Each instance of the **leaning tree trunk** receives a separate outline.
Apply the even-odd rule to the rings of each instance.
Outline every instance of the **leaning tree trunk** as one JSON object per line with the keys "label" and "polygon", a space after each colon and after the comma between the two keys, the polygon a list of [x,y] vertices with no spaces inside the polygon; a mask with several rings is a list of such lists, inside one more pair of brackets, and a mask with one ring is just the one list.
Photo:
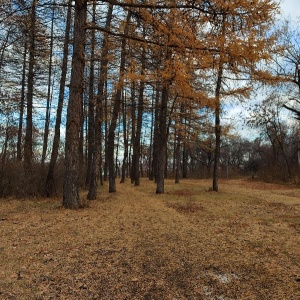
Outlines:
{"label": "leaning tree trunk", "polygon": [[79,208],[80,204],[79,194],[80,160],[80,134],[82,122],[82,98],[84,78],[85,54],[85,25],[87,6],[86,0],[77,0],[75,3],[74,28],[74,38],[72,64],[69,101],[67,115],[66,133],[65,152],[65,171],[63,193],[63,206],[66,208]]}
{"label": "leaning tree trunk", "polygon": [[121,105],[121,99],[123,87],[124,77],[125,66],[126,50],[126,37],[128,35],[129,27],[129,23],[131,16],[130,10],[127,15],[126,21],[126,25],[124,31],[124,36],[126,36],[122,39],[121,48],[121,55],[119,75],[119,80],[117,84],[117,89],[116,94],[114,98],[114,103],[112,115],[108,133],[107,150],[108,167],[109,175],[109,193],[116,192],[115,176],[114,155],[114,149],[115,131]]}
{"label": "leaning tree trunk", "polygon": [[72,14],[72,5],[71,7],[72,0],[69,0],[68,5],[65,33],[63,51],[63,58],[61,70],[60,86],[59,90],[58,103],[56,115],[56,119],[54,136],[53,141],[50,161],[44,191],[45,196],[50,197],[56,194],[56,189],[54,175],[58,155],[60,139],[60,130],[64,97],[66,77],[67,73],[68,57],[68,49],[70,37],[70,33]]}

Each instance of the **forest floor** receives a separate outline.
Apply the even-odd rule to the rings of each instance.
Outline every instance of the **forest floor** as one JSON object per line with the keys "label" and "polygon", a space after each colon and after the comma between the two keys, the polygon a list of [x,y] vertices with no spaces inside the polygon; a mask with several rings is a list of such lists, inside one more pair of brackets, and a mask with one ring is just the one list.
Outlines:
{"label": "forest floor", "polygon": [[261,183],[247,179],[220,180],[220,193],[209,191],[210,182],[205,180],[185,180],[176,185],[170,180],[166,181],[165,194],[156,196],[154,183],[143,178],[139,187],[134,187],[129,182],[117,185],[118,193],[108,195],[106,186],[100,188],[98,200],[92,202],[88,208],[72,211],[61,208],[60,199],[34,199],[28,200],[0,199],[0,299],[64,299],[68,300],[79,299],[155,299],[164,300],[195,299],[221,300],[234,299],[289,299],[300,299],[300,187]]}

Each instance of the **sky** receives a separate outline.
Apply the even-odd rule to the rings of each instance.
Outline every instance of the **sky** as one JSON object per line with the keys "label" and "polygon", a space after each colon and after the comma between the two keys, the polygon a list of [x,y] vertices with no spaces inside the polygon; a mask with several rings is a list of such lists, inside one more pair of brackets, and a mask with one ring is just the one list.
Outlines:
{"label": "sky", "polygon": [[[244,105],[234,105],[227,107],[227,113],[223,117],[224,123],[235,124],[235,131],[243,137],[251,140],[258,136],[258,131],[254,129],[251,129],[247,126],[245,126],[245,121],[247,114],[246,107],[248,106],[246,102]],[[277,0],[281,1],[280,6],[282,10],[282,18],[291,20],[296,21],[298,18],[300,23],[300,0]]]}
{"label": "sky", "polygon": [[290,17],[293,19],[297,19],[295,18],[300,17],[300,1],[298,0],[281,0],[281,4],[280,5],[283,13],[285,17]]}

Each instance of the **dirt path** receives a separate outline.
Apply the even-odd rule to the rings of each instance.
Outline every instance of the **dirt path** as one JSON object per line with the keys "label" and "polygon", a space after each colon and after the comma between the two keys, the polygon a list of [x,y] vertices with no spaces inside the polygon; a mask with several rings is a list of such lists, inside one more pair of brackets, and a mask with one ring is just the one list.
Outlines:
{"label": "dirt path", "polygon": [[[92,203],[90,208],[74,212],[58,208],[57,201],[35,201],[29,202],[11,201],[0,207],[2,245],[0,245],[0,263],[5,265],[0,274],[0,298],[11,299],[190,299],[300,299],[300,249],[300,241],[298,227],[292,227],[284,218],[299,218],[299,207],[297,203],[269,206],[268,202],[259,197],[263,191],[256,189],[255,195],[249,192],[249,188],[238,188],[240,182],[224,187],[224,192],[218,194],[205,192],[206,183],[200,184],[194,181],[181,185],[176,193],[172,184],[166,186],[167,193],[163,195],[153,195],[153,188],[145,179],[140,187],[136,188],[127,183],[119,187],[118,194],[109,194],[102,192],[101,199]],[[247,194],[241,201],[241,192]]]}

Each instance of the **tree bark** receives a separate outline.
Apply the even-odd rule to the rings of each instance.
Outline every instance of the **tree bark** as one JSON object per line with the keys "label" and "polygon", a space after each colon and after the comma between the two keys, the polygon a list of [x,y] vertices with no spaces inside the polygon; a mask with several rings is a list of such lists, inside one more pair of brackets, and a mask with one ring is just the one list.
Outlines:
{"label": "tree bark", "polygon": [[156,177],[158,172],[157,165],[158,167],[157,159],[159,154],[158,149],[158,143],[159,123],[159,106],[160,92],[160,88],[158,82],[156,88],[155,103],[154,122],[153,142],[153,156],[151,170],[151,175],[150,180],[155,180],[155,182],[157,182]]}
{"label": "tree bark", "polygon": [[123,130],[124,148],[124,154],[123,158],[122,167],[121,178],[120,183],[124,183],[125,181],[126,172],[126,168],[128,156],[128,146],[127,127],[127,110],[126,112],[127,106],[126,95],[127,94],[123,93],[123,98],[124,96],[123,103]]}
{"label": "tree bark", "polygon": [[80,136],[82,121],[82,104],[83,84],[85,60],[85,25],[87,5],[86,0],[76,0],[75,3],[74,28],[74,38],[72,64],[70,88],[70,94],[67,115],[66,133],[65,152],[65,171],[63,197],[63,207],[68,208],[75,209],[80,207],[79,191],[80,163]]}
{"label": "tree bark", "polygon": [[[95,110],[94,87],[95,73],[94,75],[95,45],[95,30],[92,29],[91,33],[90,50],[91,55],[90,57],[89,80],[88,108],[88,118],[87,125],[88,123],[87,134],[88,138],[87,145],[87,170],[85,184],[86,188],[90,186],[92,174],[93,157],[95,153]],[[93,11],[92,22],[95,23],[96,6],[96,2],[94,0],[93,5]]]}
{"label": "tree bark", "polygon": [[28,74],[27,97],[27,106],[26,125],[26,129],[24,149],[24,169],[27,179],[31,178],[32,165],[33,151],[33,121],[32,116],[33,104],[34,82],[35,51],[36,17],[36,12],[37,0],[33,0],[32,4],[31,13],[31,19],[29,33],[29,61]]}
{"label": "tree bark", "polygon": [[44,176],[44,167],[46,156],[48,145],[49,130],[50,118],[50,108],[52,95],[51,94],[51,88],[52,70],[53,50],[53,43],[54,35],[53,37],[54,27],[54,11],[55,7],[53,3],[52,12],[51,24],[50,39],[50,50],[49,48],[50,53],[48,69],[48,78],[47,99],[46,110],[45,119],[44,134],[43,141],[43,145],[41,162],[42,176]]}
{"label": "tree bark", "polygon": [[216,88],[215,93],[215,147],[214,156],[213,177],[213,184],[212,188],[214,192],[215,191],[218,192],[218,188],[219,168],[220,153],[221,141],[221,135],[220,114],[220,96],[221,84],[223,72],[223,68],[222,64],[221,64],[218,71],[218,75]]}
{"label": "tree bark", "polygon": [[[126,38],[122,38],[121,49],[121,57],[119,73],[119,80],[117,86],[116,94],[114,98],[114,103],[112,115],[108,133],[107,150],[108,165],[109,175],[109,193],[116,192],[115,176],[114,157],[114,149],[115,131],[121,104],[121,99],[123,87],[124,77],[125,66],[126,50]],[[131,16],[130,10],[127,15],[125,28],[124,31],[124,36],[128,36],[129,25],[128,27]]]}
{"label": "tree bark", "polygon": [[[156,182],[156,194],[160,194],[164,193],[164,183],[165,167],[166,159],[167,137],[167,106],[169,99],[169,91],[170,81],[166,79],[163,83],[162,90],[160,110],[159,117],[159,127],[157,135],[157,153],[159,154],[156,158],[157,167]],[[167,60],[171,57],[169,52],[167,55]]]}
{"label": "tree bark", "polygon": [[19,119],[18,133],[17,148],[17,160],[20,161],[22,160],[22,139],[23,123],[24,111],[25,99],[26,71],[26,67],[27,47],[28,49],[27,41],[25,41],[24,45],[23,62],[22,71],[21,90],[20,106]]}
{"label": "tree bark", "polygon": [[65,33],[63,51],[63,57],[61,71],[60,86],[59,90],[58,103],[56,115],[55,131],[53,141],[50,161],[44,191],[45,196],[50,197],[57,194],[55,183],[54,174],[56,166],[58,154],[60,139],[60,130],[64,97],[66,79],[68,60],[68,49],[70,37],[70,33],[72,14],[72,8],[71,6],[72,0],[69,0],[68,5]]}
{"label": "tree bark", "polygon": [[[95,137],[93,151],[93,159],[91,171],[91,175],[88,194],[87,199],[91,200],[95,200],[97,196],[97,187],[98,189],[97,180],[99,170],[101,163],[101,154],[102,132],[102,121],[103,103],[105,95],[104,94],[105,83],[107,80],[108,51],[108,34],[104,34],[102,45],[102,50],[100,62],[100,76],[98,84],[98,91],[96,107],[95,128]],[[113,8],[113,5],[109,5],[107,15],[105,29],[109,30],[111,24]]]}
{"label": "tree bark", "polygon": [[[135,186],[139,186],[140,184],[140,174],[139,170],[140,162],[139,164],[140,158],[141,147],[140,143],[141,139],[142,121],[144,106],[144,90],[145,84],[142,79],[140,82],[139,90],[138,105],[138,112],[136,126],[136,132],[134,142],[133,152],[134,158],[134,166],[133,164],[134,172],[134,182]],[[145,65],[146,55],[144,47],[142,51],[141,62],[141,74],[143,77],[145,69]]]}

